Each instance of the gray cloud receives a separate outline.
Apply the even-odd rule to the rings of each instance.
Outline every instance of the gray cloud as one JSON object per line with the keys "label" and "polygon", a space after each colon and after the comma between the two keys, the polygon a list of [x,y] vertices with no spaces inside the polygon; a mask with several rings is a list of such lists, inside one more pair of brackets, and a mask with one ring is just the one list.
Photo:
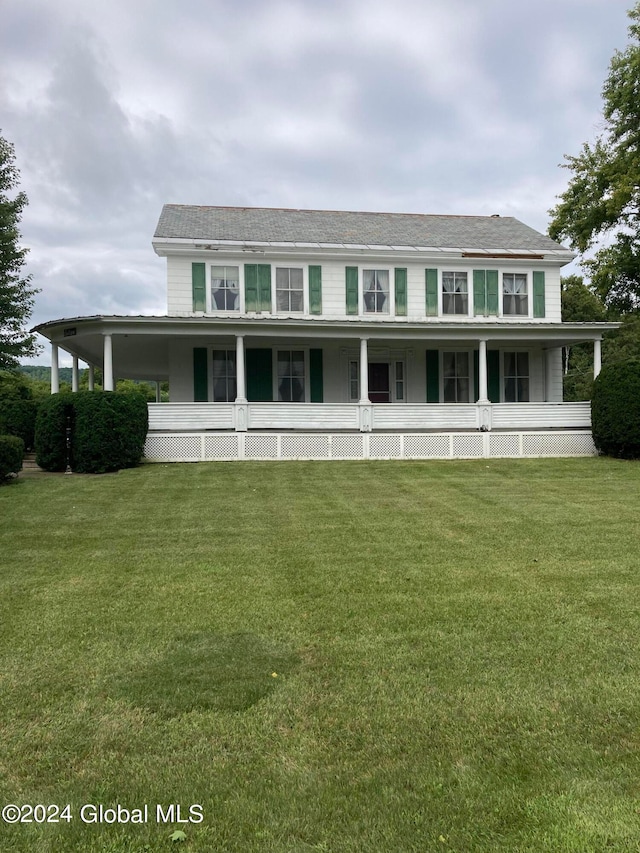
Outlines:
{"label": "gray cloud", "polygon": [[628,0],[428,0],[216,0],[142,0],[89,5],[83,0],[11,0],[2,7],[0,94],[4,108],[1,133],[13,143],[30,203],[23,220],[24,243],[31,248],[29,268],[41,290],[32,321],[97,313],[159,313],[165,306],[163,262],[154,256],[150,242],[162,203],[230,204],[457,213],[500,213],[517,216],[540,230],[546,229],[547,211],[567,180],[558,163],[598,131],[601,89],[611,55],[626,42]]}

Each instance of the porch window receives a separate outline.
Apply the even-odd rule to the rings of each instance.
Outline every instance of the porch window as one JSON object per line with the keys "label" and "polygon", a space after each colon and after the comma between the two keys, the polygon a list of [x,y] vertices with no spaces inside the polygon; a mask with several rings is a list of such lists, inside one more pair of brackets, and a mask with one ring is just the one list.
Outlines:
{"label": "porch window", "polygon": [[471,376],[470,371],[470,356],[468,352],[446,352],[442,352],[443,369],[443,402],[448,403],[468,403],[470,399]]}
{"label": "porch window", "polygon": [[299,313],[303,312],[303,270],[300,268],[276,268],[276,302],[278,311]]}
{"label": "porch window", "polygon": [[468,285],[466,272],[443,272],[442,277],[442,306],[443,314],[468,315]]}
{"label": "porch window", "polygon": [[304,351],[278,351],[277,358],[277,388],[278,400],[284,402],[305,402],[305,362]]}
{"label": "porch window", "polygon": [[404,388],[405,384],[404,369],[404,363],[400,361],[395,361],[395,395],[396,401],[404,401]]}
{"label": "porch window", "polygon": [[365,313],[389,313],[389,270],[364,270],[363,272],[363,297]]}
{"label": "porch window", "polygon": [[349,362],[349,396],[351,402],[359,402],[359,361],[353,360]]}
{"label": "porch window", "polygon": [[213,402],[231,402],[235,401],[237,394],[236,387],[236,353],[232,350],[213,350]]}
{"label": "porch window", "polygon": [[239,267],[215,266],[211,266],[211,310],[218,310],[235,311],[239,310]]}
{"label": "porch window", "polygon": [[503,315],[528,315],[527,274],[503,273]]}
{"label": "porch window", "polygon": [[504,352],[504,398],[505,402],[529,402],[530,397],[529,392],[529,354],[526,352]]}

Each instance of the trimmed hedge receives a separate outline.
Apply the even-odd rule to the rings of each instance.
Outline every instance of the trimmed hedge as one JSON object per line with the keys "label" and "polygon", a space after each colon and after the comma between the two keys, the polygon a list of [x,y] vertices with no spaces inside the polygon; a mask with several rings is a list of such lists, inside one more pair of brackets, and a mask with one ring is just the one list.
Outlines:
{"label": "trimmed hedge", "polygon": [[72,400],[75,413],[75,420],[72,441],[71,470],[84,473],[101,473],[136,466],[142,459],[148,426],[148,411],[146,398],[137,393],[101,392],[96,391],[74,395]]}
{"label": "trimmed hedge", "polygon": [[640,458],[640,359],[631,359],[624,362],[612,363],[604,366],[594,382],[591,406],[592,418],[592,431],[595,444],[600,453],[617,458],[634,459]]}
{"label": "trimmed hedge", "polygon": [[74,410],[71,393],[65,393],[52,394],[40,403],[36,419],[35,432],[35,448],[37,465],[48,471],[65,471],[67,462],[66,436],[67,418],[71,418],[72,426]]}
{"label": "trimmed hedge", "polygon": [[41,404],[36,425],[36,462],[45,470],[64,471],[67,463],[66,434],[67,422],[71,428],[71,470],[80,473],[102,473],[136,466],[142,458],[148,426],[148,410],[145,398],[139,394],[112,392],[87,392],[55,394]]}
{"label": "trimmed hedge", "polygon": [[24,452],[24,443],[22,439],[16,436],[10,435],[0,435],[0,482],[6,479],[9,474],[18,473],[22,467]]}

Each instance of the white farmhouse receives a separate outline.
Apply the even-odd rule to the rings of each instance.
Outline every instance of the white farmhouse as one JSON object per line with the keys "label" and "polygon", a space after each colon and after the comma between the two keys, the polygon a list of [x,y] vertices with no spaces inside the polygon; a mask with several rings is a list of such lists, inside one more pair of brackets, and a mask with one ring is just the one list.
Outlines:
{"label": "white farmhouse", "polygon": [[152,242],[157,254],[167,258],[167,315],[159,317],[99,316],[55,320],[36,327],[52,344],[52,392],[57,390],[58,347],[72,354],[76,388],[78,360],[102,367],[105,390],[113,390],[115,377],[169,381],[171,403],[151,404],[146,454],[150,459],[421,458],[592,454],[589,403],[562,403],[562,346],[592,341],[596,374],[600,366],[600,341],[608,323],[561,323],[560,269],[574,257],[567,249],[511,217],[453,216],[165,205]]}

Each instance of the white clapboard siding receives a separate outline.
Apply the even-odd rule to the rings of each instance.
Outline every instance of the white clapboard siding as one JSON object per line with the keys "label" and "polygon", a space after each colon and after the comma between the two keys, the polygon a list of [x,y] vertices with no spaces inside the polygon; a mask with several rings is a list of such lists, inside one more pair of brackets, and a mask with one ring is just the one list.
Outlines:
{"label": "white clapboard siding", "polygon": [[248,410],[248,427],[254,429],[320,429],[324,430],[339,429],[359,429],[359,410],[357,405],[347,404],[299,403],[250,403]]}
{"label": "white clapboard siding", "polygon": [[405,404],[401,405],[379,404],[373,406],[373,429],[452,429],[475,428],[477,424],[477,406],[461,404]]}
{"label": "white clapboard siding", "polygon": [[221,403],[157,403],[148,405],[149,413],[149,431],[186,430],[232,429],[234,425],[234,405]]}
{"label": "white clapboard siding", "polygon": [[582,428],[590,428],[591,424],[590,402],[568,403],[546,403],[510,403],[492,404],[491,409],[491,424],[493,429]]}

